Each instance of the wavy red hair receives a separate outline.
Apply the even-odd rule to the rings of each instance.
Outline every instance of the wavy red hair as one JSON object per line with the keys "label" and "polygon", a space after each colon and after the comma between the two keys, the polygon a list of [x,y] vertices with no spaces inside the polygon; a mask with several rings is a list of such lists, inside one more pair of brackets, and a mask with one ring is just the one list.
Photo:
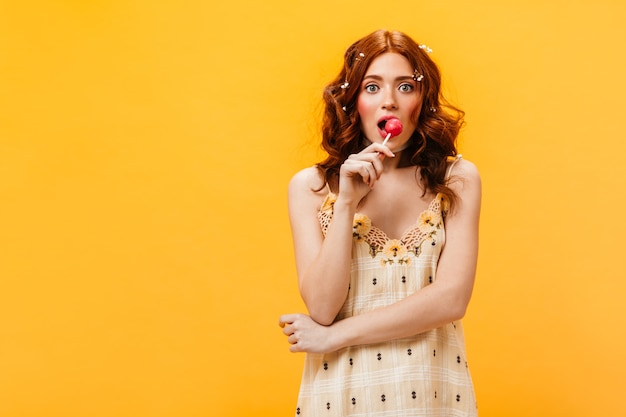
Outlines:
{"label": "wavy red hair", "polygon": [[356,104],[362,81],[371,62],[382,53],[393,52],[403,55],[423,78],[419,81],[422,104],[420,113],[415,115],[417,127],[411,138],[410,145],[402,154],[402,164],[419,166],[424,192],[443,193],[453,205],[456,196],[446,183],[447,159],[457,155],[456,140],[463,123],[464,112],[451,104],[444,98],[441,89],[441,75],[437,66],[422,47],[406,34],[396,31],[379,30],[368,35],[352,44],[346,51],[344,57],[344,64],[339,74],[323,91],[324,109],[322,127],[322,146],[329,156],[317,165],[326,183],[336,184],[340,167],[350,154],[359,153],[364,147],[366,142],[360,127],[360,118],[356,108]]}

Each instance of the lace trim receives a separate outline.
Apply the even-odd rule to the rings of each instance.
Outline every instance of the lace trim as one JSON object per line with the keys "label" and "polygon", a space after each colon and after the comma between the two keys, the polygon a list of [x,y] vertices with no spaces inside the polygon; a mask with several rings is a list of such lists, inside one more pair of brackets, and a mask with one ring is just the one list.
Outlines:
{"label": "lace trim", "polygon": [[[373,258],[377,253],[384,252],[393,257],[397,257],[400,252],[410,251],[418,255],[421,251],[421,245],[428,240],[435,244],[440,230],[443,229],[443,220],[449,209],[449,203],[443,194],[439,192],[424,211],[420,213],[416,222],[404,233],[400,239],[390,239],[384,231],[371,224],[371,220],[365,214],[355,213],[353,227],[353,236],[356,241],[365,241],[370,247]],[[332,220],[334,204],[337,196],[330,191],[321,206],[318,215],[324,237]]]}
{"label": "lace trim", "polygon": [[335,193],[329,192],[327,196],[321,206],[318,212],[318,217],[322,231],[325,237],[329,226],[332,219],[334,206],[337,197]]}

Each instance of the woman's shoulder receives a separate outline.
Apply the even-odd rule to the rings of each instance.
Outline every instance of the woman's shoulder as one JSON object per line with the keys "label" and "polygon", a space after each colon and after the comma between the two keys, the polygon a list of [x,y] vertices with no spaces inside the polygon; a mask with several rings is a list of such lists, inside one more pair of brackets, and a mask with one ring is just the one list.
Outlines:
{"label": "woman's shoulder", "polygon": [[455,158],[450,160],[448,164],[450,170],[450,174],[459,176],[463,177],[467,177],[471,178],[480,177],[480,173],[478,171],[478,167],[471,161],[460,155]]}
{"label": "woman's shoulder", "polygon": [[302,170],[294,174],[289,184],[288,195],[289,212],[293,219],[297,218],[302,219],[314,219],[317,223],[317,214],[324,203],[325,199],[329,196],[329,192],[322,174],[316,165]]}
{"label": "woman's shoulder", "polygon": [[289,183],[289,194],[290,198],[303,198],[319,200],[324,198],[328,193],[328,188],[320,171],[316,166],[312,166],[303,169],[294,174]]}
{"label": "woman's shoulder", "polygon": [[456,158],[449,160],[448,165],[449,174],[450,178],[455,177],[459,177],[470,180],[476,180],[480,181],[480,176],[479,171],[477,167],[474,163],[467,159],[459,155]]}
{"label": "woman's shoulder", "polygon": [[481,190],[482,187],[480,174],[478,168],[473,162],[461,157],[458,157],[449,163],[448,182],[448,186],[462,199],[467,199],[467,198],[480,200]]}
{"label": "woman's shoulder", "polygon": [[324,188],[325,182],[323,178],[319,169],[315,166],[310,166],[299,171],[295,173],[292,177],[290,181],[290,188],[304,189],[308,189],[315,190]]}

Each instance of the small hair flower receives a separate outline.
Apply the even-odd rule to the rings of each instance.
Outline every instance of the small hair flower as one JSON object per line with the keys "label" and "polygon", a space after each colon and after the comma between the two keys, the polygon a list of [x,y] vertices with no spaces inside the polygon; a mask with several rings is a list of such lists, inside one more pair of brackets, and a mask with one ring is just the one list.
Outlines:
{"label": "small hair flower", "polygon": [[413,80],[419,82],[425,77],[421,74],[416,70],[415,69],[413,76]]}
{"label": "small hair flower", "polygon": [[431,52],[432,54],[432,49],[426,45],[425,44],[421,44],[420,46],[419,44],[419,48],[430,54]]}
{"label": "small hair flower", "polygon": [[341,90],[342,89],[345,89],[349,87],[349,83],[350,82],[346,81],[344,83],[340,85]]}

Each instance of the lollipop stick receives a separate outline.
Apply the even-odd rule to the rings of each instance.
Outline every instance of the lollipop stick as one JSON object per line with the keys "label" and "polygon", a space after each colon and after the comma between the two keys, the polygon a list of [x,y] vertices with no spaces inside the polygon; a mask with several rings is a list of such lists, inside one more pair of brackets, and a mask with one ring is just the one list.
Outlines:
{"label": "lollipop stick", "polygon": [[387,133],[387,135],[383,142],[382,141],[382,145],[385,145],[390,138],[391,137],[391,133]]}

